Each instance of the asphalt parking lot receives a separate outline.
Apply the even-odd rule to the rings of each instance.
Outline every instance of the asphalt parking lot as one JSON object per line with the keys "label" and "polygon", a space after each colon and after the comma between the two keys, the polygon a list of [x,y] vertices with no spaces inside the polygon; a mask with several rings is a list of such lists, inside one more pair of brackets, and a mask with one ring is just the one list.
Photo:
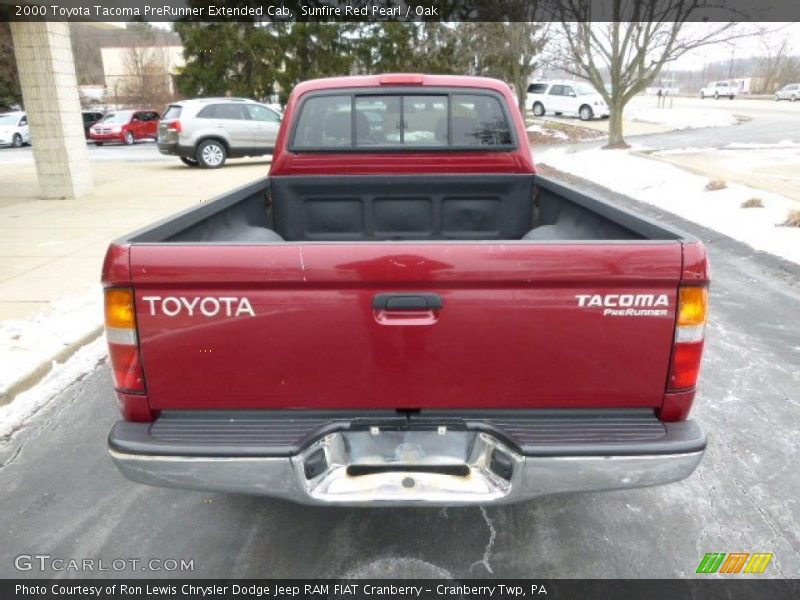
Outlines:
{"label": "asphalt parking lot", "polygon": [[[102,146],[86,143],[90,161],[142,161],[167,160],[171,158],[160,154],[154,141],[147,140],[138,142],[131,146],[126,146],[122,144],[106,144]],[[33,161],[33,151],[32,146],[25,146],[21,148],[0,147],[0,164],[28,163]]]}
{"label": "asphalt parking lot", "polygon": [[[106,452],[105,438],[117,415],[107,363],[68,387],[23,431],[0,449],[0,531],[4,531],[0,555],[0,577],[35,577],[59,575],[49,571],[17,571],[13,564],[18,554],[44,554],[64,558],[193,560],[193,572],[158,572],[157,576],[226,577],[528,577],[545,578],[692,577],[705,552],[774,552],[765,577],[800,577],[800,486],[796,465],[800,441],[800,269],[653,208],[603,191],[611,199],[695,234],[706,242],[712,259],[711,317],[700,390],[693,415],[709,433],[709,448],[697,472],[686,481],[658,488],[591,494],[569,494],[506,507],[432,508],[313,508],[253,497],[150,488],[126,481],[114,468]],[[121,572],[87,574],[95,576],[154,576],[131,568]]]}

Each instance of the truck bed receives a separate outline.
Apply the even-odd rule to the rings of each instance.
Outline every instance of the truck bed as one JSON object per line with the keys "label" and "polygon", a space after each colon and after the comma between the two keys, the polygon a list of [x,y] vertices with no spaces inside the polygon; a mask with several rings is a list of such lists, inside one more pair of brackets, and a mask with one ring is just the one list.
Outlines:
{"label": "truck bed", "polygon": [[567,185],[543,176],[510,174],[401,176],[314,176],[265,178],[216,199],[200,207],[192,208],[130,235],[126,241],[134,243],[234,243],[315,242],[464,240],[469,241],[519,240],[534,241],[675,241],[685,237],[680,233],[586,195]]}

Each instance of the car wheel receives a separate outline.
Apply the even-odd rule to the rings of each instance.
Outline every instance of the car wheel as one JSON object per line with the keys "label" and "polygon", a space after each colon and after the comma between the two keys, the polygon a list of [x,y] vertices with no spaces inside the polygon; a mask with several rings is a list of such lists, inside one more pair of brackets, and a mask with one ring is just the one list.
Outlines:
{"label": "car wheel", "polygon": [[729,98],[730,100],[734,100],[735,96],[736,95],[731,95]]}
{"label": "car wheel", "polygon": [[545,109],[542,103],[538,102],[536,102],[533,106],[533,112],[534,116],[539,117],[543,116],[545,113]]}
{"label": "car wheel", "polygon": [[95,142],[95,145],[98,146],[102,146],[103,144],[103,142]]}
{"label": "car wheel", "polygon": [[703,100],[705,98],[705,94],[701,91],[700,95],[700,99]]}
{"label": "car wheel", "polygon": [[797,100],[797,96],[796,95],[792,95],[790,99],[790,102],[795,102]]}
{"label": "car wheel", "polygon": [[715,100],[718,100],[719,99],[719,95],[718,92],[715,92],[714,97]]}
{"label": "car wheel", "polygon": [[14,148],[18,148],[22,147],[23,143],[23,142],[22,138],[20,134],[15,134],[12,138],[12,147]]}
{"label": "car wheel", "polygon": [[124,143],[127,145],[133,145],[135,141],[135,138],[133,133],[129,131],[125,134],[124,139]]}
{"label": "car wheel", "polygon": [[594,116],[591,108],[587,105],[580,106],[579,116],[582,121],[586,121],[590,120]]}
{"label": "car wheel", "polygon": [[197,147],[196,158],[200,166],[204,168],[218,168],[224,165],[226,158],[226,150],[223,144],[216,140],[206,140]]}
{"label": "car wheel", "polygon": [[181,156],[183,157],[179,157],[181,162],[186,165],[192,167],[197,167],[199,163],[196,159],[188,157],[185,157]]}

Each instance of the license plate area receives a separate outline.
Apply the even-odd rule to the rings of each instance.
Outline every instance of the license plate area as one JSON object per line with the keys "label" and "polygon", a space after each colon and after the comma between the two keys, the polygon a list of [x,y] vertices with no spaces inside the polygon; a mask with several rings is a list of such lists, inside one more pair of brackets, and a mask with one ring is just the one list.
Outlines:
{"label": "license plate area", "polygon": [[442,425],[421,430],[383,430],[376,425],[362,431],[337,432],[325,436],[313,443],[294,459],[296,473],[308,494],[316,500],[334,503],[420,503],[453,504],[495,500],[508,495],[524,459],[490,434],[463,430],[453,431]]}

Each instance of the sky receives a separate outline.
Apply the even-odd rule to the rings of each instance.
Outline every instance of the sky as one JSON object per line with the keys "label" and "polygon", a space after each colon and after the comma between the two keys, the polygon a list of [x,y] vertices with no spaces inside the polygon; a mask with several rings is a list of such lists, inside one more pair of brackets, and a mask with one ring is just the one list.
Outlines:
{"label": "sky", "polygon": [[[740,26],[744,32],[756,33],[751,37],[746,37],[727,44],[718,44],[706,46],[685,55],[680,59],[672,64],[670,68],[676,69],[697,70],[702,69],[704,64],[719,61],[730,60],[732,56],[736,58],[745,58],[751,56],[764,56],[775,52],[784,39],[788,40],[793,54],[800,54],[800,23],[747,23]],[[691,35],[702,33],[703,28],[710,25],[701,23],[689,23],[684,26],[686,31]]]}

